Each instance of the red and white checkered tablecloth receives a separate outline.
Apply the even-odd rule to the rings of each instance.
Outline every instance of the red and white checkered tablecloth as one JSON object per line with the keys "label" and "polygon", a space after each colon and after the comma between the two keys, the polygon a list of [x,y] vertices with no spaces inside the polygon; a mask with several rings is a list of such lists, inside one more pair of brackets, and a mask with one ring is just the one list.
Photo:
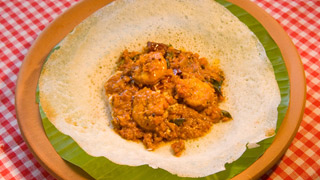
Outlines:
{"label": "red and white checkered tablecloth", "polygon": [[[31,45],[44,28],[55,18],[78,0],[0,0],[0,124],[0,179],[54,179],[37,161],[28,149],[26,144],[23,140],[18,125],[14,105],[15,87],[18,73],[22,62]],[[303,62],[307,81],[307,100],[303,120],[296,136],[293,142],[281,161],[265,174],[261,179],[320,179],[320,0],[252,0],[276,19],[283,27],[292,39],[300,54]]]}

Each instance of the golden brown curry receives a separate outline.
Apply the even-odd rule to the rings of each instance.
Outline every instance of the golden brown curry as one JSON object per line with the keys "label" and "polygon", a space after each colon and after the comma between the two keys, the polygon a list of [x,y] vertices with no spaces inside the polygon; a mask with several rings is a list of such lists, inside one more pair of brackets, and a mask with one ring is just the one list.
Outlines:
{"label": "golden brown curry", "polygon": [[113,114],[112,124],[114,129],[119,135],[125,139],[135,141],[142,141],[148,150],[155,150],[161,143],[168,142],[174,142],[171,146],[174,154],[179,157],[185,148],[184,140],[197,138],[203,136],[208,133],[214,123],[230,120],[231,116],[228,112],[220,109],[217,104],[223,100],[221,88],[224,79],[223,72],[217,67],[210,66],[206,58],[199,58],[199,55],[175,49],[172,46],[159,43],[148,42],[146,48],[141,52],[128,52],[126,49],[119,58],[117,70],[120,71],[114,75],[105,83],[106,95],[111,98],[111,102]]}

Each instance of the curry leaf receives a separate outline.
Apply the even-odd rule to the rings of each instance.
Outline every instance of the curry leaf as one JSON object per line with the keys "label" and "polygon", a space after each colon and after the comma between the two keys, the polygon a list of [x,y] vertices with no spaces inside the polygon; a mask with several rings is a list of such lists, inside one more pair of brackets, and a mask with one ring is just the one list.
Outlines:
{"label": "curry leaf", "polygon": [[182,124],[185,120],[185,118],[179,118],[175,119],[168,121],[174,123],[178,126],[182,125]]}
{"label": "curry leaf", "polygon": [[227,111],[225,110],[221,110],[221,112],[223,116],[228,118],[232,118],[231,114]]}
{"label": "curry leaf", "polygon": [[173,57],[173,53],[171,52],[166,52],[165,57],[165,59],[167,63],[167,68],[170,68],[171,67],[170,63],[170,59],[174,58]]}
{"label": "curry leaf", "polygon": [[213,86],[215,90],[219,96],[222,96],[221,88],[223,81],[218,81],[214,79],[212,79],[211,77],[210,82]]}
{"label": "curry leaf", "polygon": [[134,56],[130,59],[135,62],[136,61],[139,59],[140,55],[141,54],[138,54]]}

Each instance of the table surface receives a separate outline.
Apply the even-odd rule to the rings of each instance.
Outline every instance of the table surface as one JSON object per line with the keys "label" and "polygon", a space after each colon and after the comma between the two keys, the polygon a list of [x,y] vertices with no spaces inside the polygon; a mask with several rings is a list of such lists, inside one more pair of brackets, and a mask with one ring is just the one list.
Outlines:
{"label": "table surface", "polygon": [[[16,117],[14,102],[16,81],[20,66],[31,45],[44,28],[55,18],[69,7],[79,0],[54,0],[48,1],[30,0],[26,1],[18,0],[0,0],[0,125],[0,179],[54,179],[37,161],[28,148],[21,135]],[[320,179],[320,70],[320,0],[252,0],[259,6],[276,19],[282,26],[291,38],[297,48],[303,62],[307,83],[307,97],[306,106],[302,122],[297,134],[289,148],[279,162],[260,179]]]}

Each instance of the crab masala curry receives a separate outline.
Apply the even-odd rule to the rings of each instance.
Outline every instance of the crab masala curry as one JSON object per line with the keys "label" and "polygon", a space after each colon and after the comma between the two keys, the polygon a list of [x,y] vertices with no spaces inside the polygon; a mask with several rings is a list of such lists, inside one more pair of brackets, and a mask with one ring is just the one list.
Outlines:
{"label": "crab masala curry", "polygon": [[214,123],[227,121],[232,119],[231,115],[226,111],[219,108],[218,105],[224,99],[221,87],[224,80],[223,72],[217,67],[209,64],[206,58],[199,58],[199,54],[178,50],[169,45],[153,42],[149,42],[142,52],[134,52],[124,51],[118,61],[117,72],[109,78],[105,85],[106,94],[111,104],[113,117],[112,124],[115,132],[125,139],[135,141],[142,141],[147,150],[154,150],[162,143],[172,142],[172,150],[175,156],[180,156],[185,149],[185,145],[184,140],[193,139],[204,136],[211,128]]}

